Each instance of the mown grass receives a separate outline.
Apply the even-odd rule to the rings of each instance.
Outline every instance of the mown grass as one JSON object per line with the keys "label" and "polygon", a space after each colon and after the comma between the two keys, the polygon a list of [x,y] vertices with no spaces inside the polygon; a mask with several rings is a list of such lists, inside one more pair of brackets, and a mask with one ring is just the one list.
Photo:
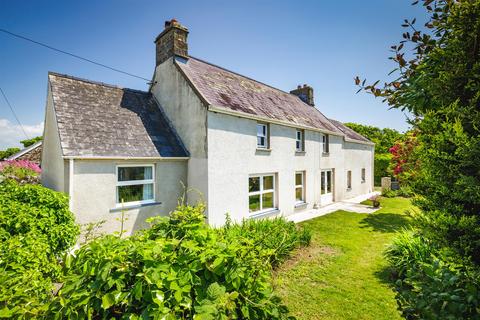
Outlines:
{"label": "mown grass", "polygon": [[274,279],[275,289],[294,315],[299,319],[401,319],[396,307],[394,293],[390,287],[389,273],[383,255],[384,248],[392,239],[395,233],[409,224],[409,219],[403,212],[411,207],[410,200],[403,198],[394,198],[390,199],[382,199],[381,209],[373,214],[362,214],[340,211],[305,222],[303,225],[311,229],[313,237],[310,247],[298,250],[292,258],[284,263],[276,272]]}

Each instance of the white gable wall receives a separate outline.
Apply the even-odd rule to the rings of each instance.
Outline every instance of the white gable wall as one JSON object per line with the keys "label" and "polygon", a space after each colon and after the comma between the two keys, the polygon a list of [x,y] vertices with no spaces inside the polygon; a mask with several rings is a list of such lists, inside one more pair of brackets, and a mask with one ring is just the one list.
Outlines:
{"label": "white gable wall", "polygon": [[206,108],[175,65],[174,65],[172,57],[156,68],[154,83],[151,90],[174,128],[190,154],[190,159],[188,162],[188,187],[195,190],[188,193],[188,201],[194,204],[197,200],[202,199],[208,202],[207,149],[207,110]]}
{"label": "white gable wall", "polygon": [[53,99],[50,85],[48,85],[47,101],[46,106],[45,125],[43,139],[43,145],[41,165],[42,169],[41,181],[43,185],[54,190],[62,192],[68,192],[68,182],[65,175],[65,164],[63,157],[55,113],[53,103]]}

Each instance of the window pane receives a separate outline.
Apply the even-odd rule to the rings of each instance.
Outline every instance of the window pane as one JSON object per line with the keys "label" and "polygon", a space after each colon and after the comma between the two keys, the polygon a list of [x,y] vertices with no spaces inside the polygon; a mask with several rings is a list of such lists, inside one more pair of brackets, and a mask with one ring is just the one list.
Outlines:
{"label": "window pane", "polygon": [[326,173],[327,175],[327,193],[331,193],[332,192],[331,188],[332,184],[332,173],[331,171],[327,171]]}
{"label": "window pane", "polygon": [[260,191],[260,177],[250,177],[249,180],[249,192],[253,192]]}
{"label": "window pane", "polygon": [[296,149],[299,150],[301,149],[301,142],[300,141],[296,141]]}
{"label": "window pane", "polygon": [[351,171],[348,171],[347,174],[347,187],[350,188],[351,188]]}
{"label": "window pane", "polygon": [[257,146],[262,147],[266,147],[266,139],[263,137],[257,137]]}
{"label": "window pane", "polygon": [[263,190],[269,190],[274,189],[273,182],[273,176],[264,176],[263,179]]}
{"label": "window pane", "polygon": [[249,212],[253,212],[261,210],[260,209],[260,195],[251,195],[253,196],[249,196]]}
{"label": "window pane", "polygon": [[118,170],[118,181],[122,181],[143,180],[147,180],[152,179],[152,167],[119,167]]}
{"label": "window pane", "polygon": [[303,201],[303,188],[299,187],[298,189],[297,187],[295,191],[296,201]]}
{"label": "window pane", "polygon": [[296,173],[295,178],[295,185],[303,185],[303,173]]}
{"label": "window pane", "polygon": [[263,210],[267,209],[274,208],[274,201],[273,192],[269,193],[266,193],[262,195],[262,208]]}
{"label": "window pane", "polygon": [[362,179],[361,177],[362,181],[366,181],[365,180],[366,171],[364,167],[362,170]]}
{"label": "window pane", "polygon": [[141,185],[117,186],[118,194],[118,202],[120,203],[125,202],[123,203],[129,202],[147,200],[153,200],[153,184],[144,184],[146,185],[141,184]]}
{"label": "window pane", "polygon": [[321,194],[325,194],[325,172],[321,172]]}
{"label": "window pane", "polygon": [[266,136],[266,126],[261,124],[257,124],[257,136]]}

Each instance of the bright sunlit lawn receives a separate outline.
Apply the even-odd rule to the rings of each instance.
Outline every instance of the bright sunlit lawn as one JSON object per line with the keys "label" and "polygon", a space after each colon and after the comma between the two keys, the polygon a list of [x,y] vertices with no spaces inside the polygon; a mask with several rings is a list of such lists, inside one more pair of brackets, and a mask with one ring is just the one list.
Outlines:
{"label": "bright sunlit lawn", "polygon": [[382,255],[384,249],[398,231],[408,225],[409,219],[403,212],[410,208],[410,200],[402,198],[382,198],[381,209],[373,214],[363,214],[340,211],[302,223],[312,230],[313,235],[310,247],[297,251],[291,259],[283,264],[275,274],[275,288],[292,313],[299,319],[401,319],[397,311],[394,293],[391,288],[387,264]]}

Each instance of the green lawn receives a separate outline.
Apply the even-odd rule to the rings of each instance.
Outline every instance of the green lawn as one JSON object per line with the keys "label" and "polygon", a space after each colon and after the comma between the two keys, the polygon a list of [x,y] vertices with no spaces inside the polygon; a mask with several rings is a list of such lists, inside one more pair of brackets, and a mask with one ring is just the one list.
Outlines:
{"label": "green lawn", "polygon": [[384,198],[381,203],[382,209],[373,214],[362,214],[340,211],[302,223],[312,230],[313,236],[310,247],[297,251],[291,259],[283,264],[276,272],[274,281],[276,292],[281,296],[293,315],[300,319],[400,319],[393,292],[390,287],[387,265],[382,255],[383,250],[397,231],[408,224],[408,219],[403,212],[410,207],[409,199],[397,198],[388,199]]}

